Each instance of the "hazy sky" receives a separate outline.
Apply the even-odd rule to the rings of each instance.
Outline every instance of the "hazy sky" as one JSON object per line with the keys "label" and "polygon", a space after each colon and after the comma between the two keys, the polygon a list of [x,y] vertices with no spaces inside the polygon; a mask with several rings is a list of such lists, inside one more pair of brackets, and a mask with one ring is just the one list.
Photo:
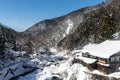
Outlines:
{"label": "hazy sky", "polygon": [[42,20],[47,19],[48,19],[64,15],[69,13],[75,10],[79,9],[83,7],[89,6],[101,3],[102,2],[106,0],[0,0],[0,23],[4,24],[18,31],[23,31],[30,27],[36,23]]}

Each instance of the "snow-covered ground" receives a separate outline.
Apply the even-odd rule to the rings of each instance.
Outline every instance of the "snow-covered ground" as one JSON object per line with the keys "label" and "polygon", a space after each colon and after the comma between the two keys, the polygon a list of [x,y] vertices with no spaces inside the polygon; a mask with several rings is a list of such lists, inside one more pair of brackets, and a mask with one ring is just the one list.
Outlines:
{"label": "snow-covered ground", "polygon": [[[89,77],[91,76],[86,75],[86,73],[84,72],[89,71],[86,67],[83,67],[83,65],[78,63],[73,64],[72,62],[74,58],[70,56],[66,61],[66,59],[64,60],[58,61],[58,62],[57,64],[53,64],[54,62],[49,66],[46,66],[42,69],[44,70],[39,69],[33,72],[28,75],[19,77],[19,79],[17,80],[50,80],[54,78],[58,78],[55,80],[77,80],[75,79],[80,80],[89,80]],[[56,59],[55,63],[57,61]]]}
{"label": "snow-covered ground", "polygon": [[25,61],[29,61],[31,59],[23,57],[23,55],[26,53],[24,52],[13,51],[12,49],[6,49],[4,54],[1,58],[0,56],[0,80],[9,80],[9,79],[14,77],[25,73],[29,71],[33,70],[33,68],[27,68],[23,67]]}
{"label": "snow-covered ground", "polygon": [[[12,65],[8,66],[2,70],[0,72],[0,80],[9,80],[9,79],[18,75],[24,74],[26,72],[32,70],[32,68],[36,68],[36,70],[30,73],[23,76],[19,76],[17,80],[92,80],[92,74],[97,74],[102,76],[111,77],[115,77],[120,78],[120,72],[116,72],[108,75],[105,75],[101,72],[97,70],[92,70],[94,71],[89,70],[88,68],[84,66],[80,63],[78,62],[74,62],[75,59],[80,59],[88,63],[93,62],[96,60],[92,60],[85,58],[84,59],[81,55],[81,50],[77,50],[71,51],[66,50],[59,52],[55,49],[54,48],[50,49],[51,53],[49,54],[40,54],[33,58],[25,60],[21,60],[22,58],[21,59],[20,57],[21,62],[16,62]],[[13,55],[14,53],[18,53],[20,52],[16,52],[12,51]],[[19,56],[19,54],[15,55],[13,56]],[[25,68],[26,67],[28,68]]]}
{"label": "snow-covered ground", "polygon": [[[113,73],[109,75],[105,75],[101,72],[97,70],[90,71],[88,68],[79,63],[73,63],[73,60],[77,58],[77,57],[80,58],[81,54],[80,50],[77,50],[70,52],[74,55],[68,55],[68,53],[66,53],[70,51],[64,51],[58,53],[60,54],[54,54],[50,56],[44,55],[38,56],[40,57],[36,58],[39,59],[36,61],[40,60],[39,61],[41,65],[41,60],[43,61],[44,66],[41,70],[41,68],[36,70],[33,72],[25,76],[21,76],[17,79],[20,80],[55,80],[53,79],[58,80],[93,80],[91,79],[92,75],[90,74],[97,74],[102,76],[111,77],[115,77],[120,78],[119,74],[120,72]],[[84,59],[87,60],[88,62],[88,59]],[[42,56],[42,60],[41,57],[41,56]],[[41,66],[36,66],[39,67]],[[34,59],[33,61],[35,61]],[[50,65],[47,65],[48,64]]]}

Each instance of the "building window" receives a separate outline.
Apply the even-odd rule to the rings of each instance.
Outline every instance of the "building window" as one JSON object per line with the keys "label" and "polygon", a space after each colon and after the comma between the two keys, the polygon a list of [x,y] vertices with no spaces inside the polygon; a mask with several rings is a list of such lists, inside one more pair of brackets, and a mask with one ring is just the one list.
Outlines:
{"label": "building window", "polygon": [[89,53],[87,52],[85,53],[83,53],[83,57],[89,57]]}
{"label": "building window", "polygon": [[120,56],[116,57],[117,59],[117,63],[119,61],[119,57]]}
{"label": "building window", "polygon": [[110,61],[110,59],[107,59],[107,63],[111,62]]}
{"label": "building window", "polygon": [[114,58],[114,62],[118,61],[117,60],[115,56]]}
{"label": "building window", "polygon": [[98,59],[98,62],[105,64],[106,64],[106,61],[103,59]]}

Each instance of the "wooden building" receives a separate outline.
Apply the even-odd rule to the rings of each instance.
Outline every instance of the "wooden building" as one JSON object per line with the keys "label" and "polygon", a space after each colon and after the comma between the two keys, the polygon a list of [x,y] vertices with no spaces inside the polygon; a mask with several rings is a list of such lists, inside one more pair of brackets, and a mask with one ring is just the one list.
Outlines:
{"label": "wooden building", "polygon": [[106,74],[108,74],[119,70],[120,64],[120,40],[107,40],[99,44],[89,44],[85,46],[82,50],[82,57],[84,57],[92,59],[96,59],[97,61],[96,60],[96,65],[98,70],[104,72]]}

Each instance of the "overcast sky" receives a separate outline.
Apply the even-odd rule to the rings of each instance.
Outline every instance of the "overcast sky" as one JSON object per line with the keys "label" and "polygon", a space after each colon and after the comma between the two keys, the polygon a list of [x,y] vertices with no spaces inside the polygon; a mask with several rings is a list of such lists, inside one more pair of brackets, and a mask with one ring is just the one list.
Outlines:
{"label": "overcast sky", "polygon": [[0,0],[0,23],[1,23],[10,27],[18,31],[23,31],[30,27],[36,23],[42,20],[47,19],[48,19],[61,16],[69,13],[73,11],[84,7],[89,6],[95,5],[105,1],[106,0]]}

